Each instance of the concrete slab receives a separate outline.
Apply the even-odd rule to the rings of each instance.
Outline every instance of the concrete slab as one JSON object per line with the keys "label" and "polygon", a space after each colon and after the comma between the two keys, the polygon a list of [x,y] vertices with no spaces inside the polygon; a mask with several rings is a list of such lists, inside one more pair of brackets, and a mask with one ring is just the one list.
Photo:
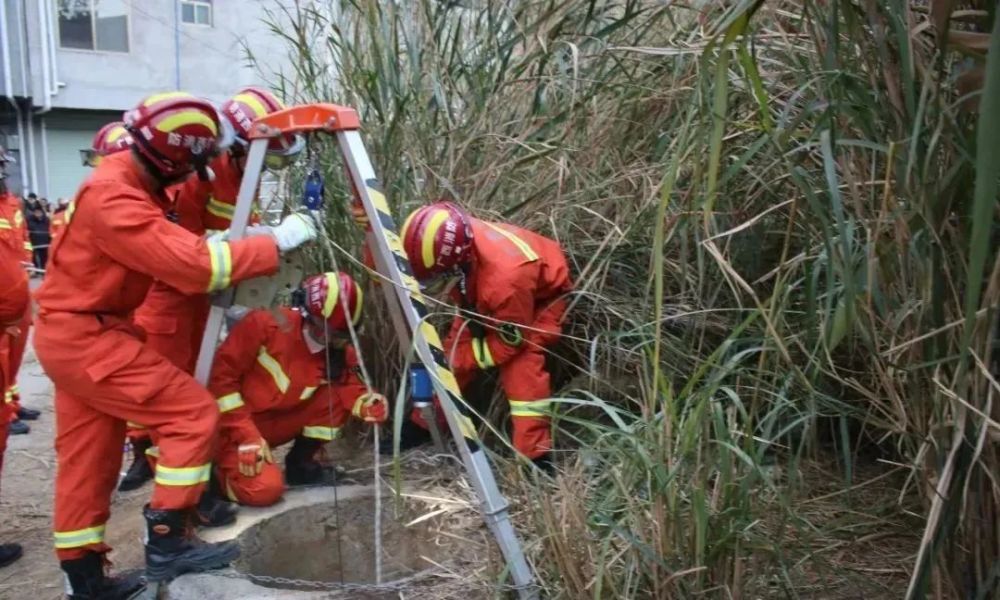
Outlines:
{"label": "concrete slab", "polygon": [[[166,591],[166,600],[202,600],[208,598],[215,600],[269,600],[278,598],[292,600],[314,600],[331,598],[331,591],[303,592],[268,588],[254,584],[232,568],[220,571],[180,577],[170,583]],[[330,486],[301,490],[288,490],[281,502],[266,508],[241,507],[236,522],[228,527],[201,530],[199,534],[205,541],[214,542],[234,540],[249,529],[260,523],[297,508],[329,503],[334,500],[334,490]],[[374,487],[370,486],[341,486],[336,489],[338,502],[347,501],[370,497],[374,494]],[[294,553],[296,548],[288,548],[288,552]]]}

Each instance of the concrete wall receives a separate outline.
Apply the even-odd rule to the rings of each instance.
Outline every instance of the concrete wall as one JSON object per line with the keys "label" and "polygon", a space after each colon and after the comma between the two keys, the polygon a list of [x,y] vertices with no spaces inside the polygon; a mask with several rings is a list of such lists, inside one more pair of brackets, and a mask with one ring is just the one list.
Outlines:
{"label": "concrete wall", "polygon": [[267,32],[261,20],[264,16],[264,7],[275,3],[271,0],[214,0],[213,26],[186,24],[177,19],[176,0],[132,0],[130,19],[130,51],[126,53],[73,50],[60,48],[57,52],[58,79],[66,84],[53,99],[53,107],[81,109],[127,109],[152,91],[182,89],[220,102],[243,86],[261,82],[261,78],[245,63],[242,44],[245,40],[255,55],[272,57],[285,55],[280,40]]}
{"label": "concrete wall", "polygon": [[[213,26],[182,23],[179,18],[179,0],[129,0],[129,53],[60,48],[56,0],[0,0],[1,30],[0,95],[30,98],[35,106],[44,107],[47,95],[52,107],[92,110],[123,110],[132,106],[143,96],[156,91],[181,89],[219,101],[245,86],[270,81],[286,62],[284,46],[263,21],[267,10],[291,4],[293,0],[214,0]],[[261,63],[258,67],[263,76],[247,63],[244,43]],[[53,25],[51,33],[43,26],[47,18]]]}
{"label": "concrete wall", "polygon": [[53,204],[58,197],[72,198],[83,179],[90,173],[91,169],[82,165],[79,150],[83,148],[89,148],[95,132],[106,123],[120,118],[120,114],[116,112],[54,110],[38,118],[40,133],[44,133],[44,155],[38,154],[39,158],[44,158],[45,165],[43,179],[40,183],[38,195],[47,197]]}
{"label": "concrete wall", "polygon": [[[12,190],[21,194],[31,191],[48,197],[71,196],[87,171],[79,162],[78,151],[100,126],[117,118],[141,98],[157,91],[180,89],[220,102],[245,86],[269,83],[287,62],[284,44],[263,21],[269,8],[279,15],[281,5],[290,6],[295,0],[214,0],[212,27],[182,23],[178,17],[179,0],[129,0],[129,53],[60,48],[56,0],[0,0],[0,138],[0,143],[12,145],[19,161],[8,182]],[[245,45],[259,62],[255,67],[247,63]],[[47,20],[53,24],[49,38],[43,25]]]}

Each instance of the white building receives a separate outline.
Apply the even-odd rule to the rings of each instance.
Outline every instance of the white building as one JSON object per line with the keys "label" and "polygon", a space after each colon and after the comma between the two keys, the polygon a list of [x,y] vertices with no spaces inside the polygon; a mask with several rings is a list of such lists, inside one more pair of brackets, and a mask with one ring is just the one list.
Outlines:
{"label": "white building", "polygon": [[[285,48],[265,23],[267,10],[279,8],[277,0],[0,0],[0,91],[0,142],[19,160],[7,183],[15,193],[35,192],[53,202],[60,197],[71,197],[89,170],[81,164],[79,150],[89,146],[94,133],[103,124],[121,118],[122,112],[152,92],[180,89],[220,102],[243,86],[267,83],[284,63]],[[262,63],[257,69],[248,65],[247,49]]]}

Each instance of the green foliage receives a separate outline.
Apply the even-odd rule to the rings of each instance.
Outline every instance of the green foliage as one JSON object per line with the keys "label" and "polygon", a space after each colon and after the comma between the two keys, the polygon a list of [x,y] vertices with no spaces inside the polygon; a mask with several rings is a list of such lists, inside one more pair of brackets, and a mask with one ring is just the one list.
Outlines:
{"label": "green foliage", "polygon": [[[549,594],[568,598],[737,596],[757,593],[772,574],[785,595],[795,596],[789,534],[813,529],[796,508],[806,491],[797,475],[801,461],[835,447],[847,487],[856,473],[859,446],[875,447],[913,471],[899,497],[922,494],[928,533],[911,584],[911,598],[926,594],[935,565],[941,586],[964,598],[996,594],[997,526],[996,499],[996,383],[987,378],[1000,284],[995,224],[1000,148],[996,35],[992,41],[980,116],[970,110],[955,82],[983,56],[942,50],[924,3],[884,0],[663,2],[559,0],[440,2],[412,0],[298,2],[273,14],[274,32],[286,38],[295,68],[276,83],[289,101],[332,101],[358,108],[372,157],[397,217],[440,196],[452,197],[483,217],[512,220],[561,241],[571,259],[577,284],[567,342],[557,355],[574,377],[560,392],[559,444],[569,449],[561,484],[511,480],[536,510],[519,522]],[[345,215],[333,215],[333,237],[346,249],[361,242]],[[960,24],[966,31],[990,32],[992,13],[966,10]],[[333,147],[317,147],[315,160],[331,174],[342,168]],[[391,338],[389,325],[375,323],[373,335]]]}

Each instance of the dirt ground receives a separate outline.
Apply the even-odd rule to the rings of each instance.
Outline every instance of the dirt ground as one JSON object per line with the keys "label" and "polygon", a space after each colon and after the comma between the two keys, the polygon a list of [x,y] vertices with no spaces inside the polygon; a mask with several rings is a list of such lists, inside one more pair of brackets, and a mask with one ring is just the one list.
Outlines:
{"label": "dirt ground", "polygon": [[[39,409],[43,413],[37,421],[30,422],[31,431],[28,435],[9,436],[0,483],[0,542],[16,541],[24,546],[24,557],[16,563],[0,571],[0,598],[11,599],[57,600],[63,598],[64,581],[52,548],[51,520],[56,461],[53,445],[54,433],[53,386],[44,373],[29,345],[18,379],[24,406]],[[116,549],[110,556],[116,568],[135,568],[143,565],[141,508],[147,499],[150,486],[142,489],[119,495],[114,500],[112,518],[108,526],[107,541]]]}

